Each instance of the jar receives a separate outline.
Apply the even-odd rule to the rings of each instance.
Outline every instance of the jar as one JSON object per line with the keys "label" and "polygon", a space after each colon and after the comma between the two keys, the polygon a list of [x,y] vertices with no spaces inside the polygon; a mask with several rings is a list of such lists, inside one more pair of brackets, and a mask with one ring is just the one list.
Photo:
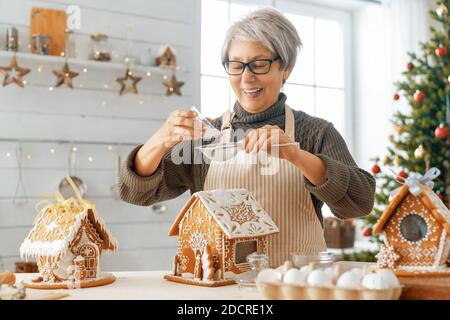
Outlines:
{"label": "jar", "polygon": [[6,50],[9,51],[18,51],[18,30],[14,27],[7,29],[7,35],[6,40],[7,38],[6,46]]}
{"label": "jar", "polygon": [[335,261],[335,257],[334,253],[327,251],[322,251],[320,252],[311,253],[307,253],[297,252],[291,253],[291,259],[293,263],[296,268],[300,268],[304,266],[308,266],[312,269],[324,268],[331,267],[334,261]]}
{"label": "jar", "polygon": [[32,52],[36,54],[45,55],[49,55],[50,53],[50,45],[51,47],[50,39],[49,35],[45,34],[34,34],[32,37],[32,45],[33,47]]}
{"label": "jar", "polygon": [[91,52],[89,56],[89,59],[99,61],[110,61],[111,59],[111,50],[110,45],[108,40],[108,36],[104,33],[95,33],[91,35]]}
{"label": "jar", "polygon": [[246,260],[250,265],[251,269],[248,271],[240,274],[236,276],[236,281],[240,290],[256,291],[256,279],[259,272],[264,269],[268,268],[268,263],[269,259],[267,255],[259,252],[255,252],[247,256]]}

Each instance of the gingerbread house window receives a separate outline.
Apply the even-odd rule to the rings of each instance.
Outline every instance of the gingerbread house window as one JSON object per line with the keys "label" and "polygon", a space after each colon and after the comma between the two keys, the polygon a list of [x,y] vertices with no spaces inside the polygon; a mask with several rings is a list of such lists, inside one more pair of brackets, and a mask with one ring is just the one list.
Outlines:
{"label": "gingerbread house window", "polygon": [[413,242],[417,242],[422,240],[426,237],[428,229],[427,224],[424,218],[417,214],[409,214],[403,218],[400,224],[400,230],[403,237],[407,240]]}
{"label": "gingerbread house window", "polygon": [[257,251],[257,243],[256,239],[251,241],[247,241],[237,242],[235,245],[235,264],[247,263],[246,262],[248,261],[246,259],[248,255],[252,253]]}

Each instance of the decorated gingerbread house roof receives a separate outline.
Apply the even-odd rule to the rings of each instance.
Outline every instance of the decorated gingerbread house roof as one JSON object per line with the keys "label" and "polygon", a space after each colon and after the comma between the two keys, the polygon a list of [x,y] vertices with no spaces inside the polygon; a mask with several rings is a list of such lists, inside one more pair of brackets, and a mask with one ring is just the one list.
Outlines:
{"label": "decorated gingerbread house roof", "polygon": [[[20,247],[20,253],[21,257],[35,257],[40,255],[47,256],[55,256],[64,255],[68,250],[72,240],[74,239],[81,226],[84,219],[87,218],[99,235],[103,241],[102,246],[102,251],[117,251],[117,245],[115,241],[111,236],[102,220],[95,214],[93,206],[89,207],[82,205],[76,199],[72,198],[65,202],[47,206],[41,210],[36,218],[32,229]],[[83,204],[88,203],[83,200]]]}
{"label": "decorated gingerbread house roof", "polygon": [[[437,220],[441,223],[448,233],[450,233],[450,211],[434,192],[431,188],[425,185],[421,184],[417,186],[422,190],[418,196],[424,205]],[[380,217],[373,230],[373,233],[377,234],[383,232],[385,226],[397,209],[402,203],[410,193],[408,185],[403,185]]]}
{"label": "decorated gingerbread house roof", "polygon": [[232,189],[230,190],[219,189],[210,191],[201,191],[196,193],[191,196],[179,214],[172,226],[169,232],[169,236],[178,235],[180,226],[184,216],[197,201],[201,201],[204,206],[211,217],[220,227],[228,239],[252,237],[269,235],[279,232],[278,228],[272,220],[268,213],[261,207],[256,199],[245,189]]}

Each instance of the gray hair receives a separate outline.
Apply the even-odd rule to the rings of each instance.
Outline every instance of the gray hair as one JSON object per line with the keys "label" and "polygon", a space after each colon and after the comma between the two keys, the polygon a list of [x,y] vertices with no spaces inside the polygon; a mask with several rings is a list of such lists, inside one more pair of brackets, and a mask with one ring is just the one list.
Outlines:
{"label": "gray hair", "polygon": [[259,42],[265,47],[281,57],[281,63],[280,70],[293,69],[296,63],[297,55],[300,51],[302,43],[295,27],[283,14],[276,10],[271,8],[264,8],[252,12],[247,16],[231,25],[227,32],[221,52],[222,60],[228,59],[228,51],[231,41],[236,38]]}

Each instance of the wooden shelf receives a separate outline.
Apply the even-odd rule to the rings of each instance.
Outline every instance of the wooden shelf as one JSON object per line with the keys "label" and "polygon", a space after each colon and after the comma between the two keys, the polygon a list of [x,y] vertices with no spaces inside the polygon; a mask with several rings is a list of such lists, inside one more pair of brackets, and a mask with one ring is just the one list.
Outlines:
{"label": "wooden shelf", "polygon": [[[127,66],[126,63],[110,62],[105,62],[99,61],[68,58],[68,62],[75,71],[80,72],[85,68],[89,70],[90,69],[124,70],[125,72]],[[31,64],[44,67],[47,65],[62,65],[64,62],[64,58],[62,57],[29,53],[17,52],[16,56],[20,65]],[[135,65],[131,64],[130,69],[134,72],[141,72],[145,74],[149,72],[153,75],[160,75],[162,76],[171,74],[173,72],[189,73],[190,72],[179,67],[175,68],[166,68],[142,65]],[[0,58],[12,58],[15,52],[0,50]]]}

